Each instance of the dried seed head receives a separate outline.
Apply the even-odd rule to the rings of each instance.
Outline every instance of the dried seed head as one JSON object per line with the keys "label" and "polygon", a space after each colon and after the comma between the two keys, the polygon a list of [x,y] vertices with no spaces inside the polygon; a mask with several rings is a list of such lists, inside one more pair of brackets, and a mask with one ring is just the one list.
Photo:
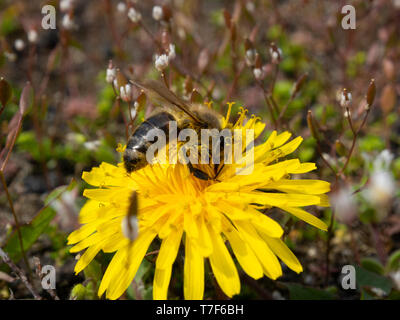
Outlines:
{"label": "dried seed head", "polygon": [[368,88],[366,97],[367,105],[366,109],[368,110],[369,108],[373,103],[375,98],[376,92],[375,80],[373,79],[371,79],[370,83]]}
{"label": "dried seed head", "polygon": [[309,110],[307,114],[307,123],[311,133],[314,138],[318,141],[319,139],[318,129],[316,127],[314,123],[313,115],[311,110]]}
{"label": "dried seed head", "polygon": [[137,218],[135,215],[131,216],[127,215],[122,221],[122,227],[123,235],[130,240],[133,241],[138,237],[139,231],[139,227]]}
{"label": "dried seed head", "polygon": [[130,201],[130,203],[126,217],[122,220],[122,230],[125,237],[132,241],[133,241],[138,237],[139,231],[139,226],[137,217],[138,209],[138,200],[136,191],[133,191]]}
{"label": "dried seed head", "polygon": [[300,91],[304,84],[306,80],[308,75],[306,74],[304,74],[298,79],[293,87],[292,92],[292,97],[295,97],[299,91]]}
{"label": "dried seed head", "polygon": [[127,84],[127,80],[125,76],[123,74],[119,69],[116,69],[116,79],[114,80],[114,84],[116,84],[115,88],[119,88],[126,85],[124,84]]}

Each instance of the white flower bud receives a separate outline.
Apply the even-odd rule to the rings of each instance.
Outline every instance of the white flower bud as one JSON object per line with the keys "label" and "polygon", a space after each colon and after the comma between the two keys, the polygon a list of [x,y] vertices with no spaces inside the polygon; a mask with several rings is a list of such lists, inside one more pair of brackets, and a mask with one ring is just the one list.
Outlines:
{"label": "white flower bud", "polygon": [[162,7],[158,6],[154,6],[152,10],[152,16],[154,20],[158,21],[162,19],[163,17],[163,11]]}
{"label": "white flower bud", "polygon": [[400,9],[400,0],[392,0],[393,4],[396,9]]}
{"label": "white flower bud", "polygon": [[122,221],[122,231],[124,236],[130,240],[133,241],[138,237],[139,231],[139,226],[137,218],[134,214],[133,216],[126,216]]}
{"label": "white flower bud", "polygon": [[32,43],[36,43],[38,39],[38,34],[36,30],[32,29],[31,28],[28,32],[27,37],[28,37],[28,41]]}
{"label": "white flower bud", "polygon": [[277,64],[282,60],[282,50],[279,48],[275,46],[271,46],[269,50],[270,52],[272,63]]}
{"label": "white flower bud", "polygon": [[126,11],[126,5],[125,3],[121,1],[121,3],[120,1],[117,5],[117,11],[121,13],[125,13]]}
{"label": "white flower bud", "polygon": [[256,57],[257,51],[254,49],[248,49],[245,54],[245,59],[247,66],[254,66],[256,61]]}
{"label": "white flower bud", "polygon": [[348,188],[341,188],[338,192],[334,193],[331,197],[331,202],[334,209],[336,218],[342,223],[351,223],[357,216],[357,205],[350,189]]}
{"label": "white flower bud", "polygon": [[96,151],[99,147],[101,145],[101,141],[97,140],[93,141],[90,141],[84,142],[83,146],[88,150],[92,151]]}
{"label": "white flower bud", "polygon": [[74,0],[61,0],[60,3],[60,11],[62,12],[66,12],[70,10],[73,6]]}
{"label": "white flower bud", "polygon": [[370,184],[368,189],[369,193],[369,198],[371,202],[378,205],[378,206],[386,204],[393,196],[396,189],[395,182],[392,175],[390,171],[383,170],[380,170],[373,172],[373,173],[370,179]]}
{"label": "white flower bud", "polygon": [[123,101],[128,102],[132,101],[132,87],[129,83],[124,86],[121,86],[120,89],[120,96]]}
{"label": "white flower bud", "polygon": [[135,101],[134,106],[133,104],[133,108],[131,108],[130,113],[131,113],[130,115],[131,119],[135,119],[137,113],[138,107],[139,106],[138,102]]}
{"label": "white flower bud", "polygon": [[108,67],[106,73],[106,81],[109,83],[113,83],[113,82],[116,78],[116,69],[115,67],[111,67],[113,68]]}
{"label": "white flower bud", "polygon": [[263,70],[259,68],[254,68],[253,71],[254,77],[258,80],[262,80],[263,78],[263,74],[264,76]]}
{"label": "white flower bud", "polygon": [[21,51],[24,50],[25,46],[25,42],[21,39],[16,39],[14,43],[15,48],[17,51]]}
{"label": "white flower bud", "polygon": [[350,92],[349,92],[345,89],[343,89],[340,96],[340,102],[339,100],[341,107],[343,107],[344,108],[349,106],[351,102],[352,98],[352,96]]}
{"label": "white flower bud", "polygon": [[[391,279],[392,278],[395,285],[398,291],[399,290],[400,292],[400,270],[399,270],[395,272],[392,272],[390,275]],[[399,6],[400,8],[400,3]]]}
{"label": "white flower bud", "polygon": [[389,167],[393,158],[393,156],[388,150],[384,150],[377,156],[373,163],[373,167],[371,176],[368,183],[367,188],[363,191],[363,195],[366,201],[376,208],[377,216],[380,220],[384,219],[388,213],[387,209],[390,204],[391,199],[394,197],[397,187],[396,182]]}
{"label": "white flower bud", "polygon": [[176,55],[175,49],[175,45],[173,44],[169,44],[168,57],[168,59],[169,61],[175,59]]}
{"label": "white flower bud", "polygon": [[17,57],[15,53],[6,51],[5,50],[4,54],[7,59],[12,62],[16,61]]}
{"label": "white flower bud", "polygon": [[73,20],[69,14],[65,14],[62,20],[62,26],[67,30],[72,30],[76,28],[76,26]]}
{"label": "white flower bud", "polygon": [[128,16],[130,20],[134,23],[138,23],[141,19],[142,18],[141,14],[132,7],[131,7],[128,12]]}
{"label": "white flower bud", "polygon": [[255,6],[254,2],[250,1],[249,1],[247,2],[246,3],[246,8],[249,12],[253,13],[255,10]]}
{"label": "white flower bud", "polygon": [[167,55],[165,54],[161,54],[163,55],[156,55],[155,64],[156,69],[160,71],[162,71],[166,68],[167,68],[169,64],[169,60]]}

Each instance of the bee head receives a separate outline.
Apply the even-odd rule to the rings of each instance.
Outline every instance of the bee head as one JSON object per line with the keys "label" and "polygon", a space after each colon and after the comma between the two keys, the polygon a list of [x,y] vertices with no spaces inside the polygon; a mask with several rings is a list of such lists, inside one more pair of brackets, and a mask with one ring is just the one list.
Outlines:
{"label": "bee head", "polygon": [[124,165],[128,173],[139,170],[147,165],[147,162],[145,154],[134,149],[129,149],[127,148],[124,153],[123,157],[124,163]]}

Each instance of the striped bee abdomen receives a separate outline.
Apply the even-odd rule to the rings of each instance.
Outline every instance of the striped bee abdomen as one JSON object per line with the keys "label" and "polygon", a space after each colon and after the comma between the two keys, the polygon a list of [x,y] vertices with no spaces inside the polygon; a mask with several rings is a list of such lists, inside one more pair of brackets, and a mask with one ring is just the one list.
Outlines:
{"label": "striped bee abdomen", "polygon": [[146,153],[148,149],[153,143],[157,141],[154,137],[154,129],[158,129],[163,131],[168,140],[169,134],[169,125],[170,121],[176,121],[176,119],[170,114],[166,112],[160,112],[150,117],[138,126],[130,138],[123,156],[125,167],[128,172],[139,170],[147,165]]}

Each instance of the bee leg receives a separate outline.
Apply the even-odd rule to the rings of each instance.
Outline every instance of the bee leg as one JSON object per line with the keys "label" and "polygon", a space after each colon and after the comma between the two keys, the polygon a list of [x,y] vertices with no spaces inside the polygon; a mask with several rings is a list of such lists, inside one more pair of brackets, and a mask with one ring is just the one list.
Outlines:
{"label": "bee leg", "polygon": [[195,177],[199,179],[208,181],[209,180],[214,180],[208,174],[199,169],[193,167],[193,165],[189,162],[188,161],[188,166],[190,171]]}

